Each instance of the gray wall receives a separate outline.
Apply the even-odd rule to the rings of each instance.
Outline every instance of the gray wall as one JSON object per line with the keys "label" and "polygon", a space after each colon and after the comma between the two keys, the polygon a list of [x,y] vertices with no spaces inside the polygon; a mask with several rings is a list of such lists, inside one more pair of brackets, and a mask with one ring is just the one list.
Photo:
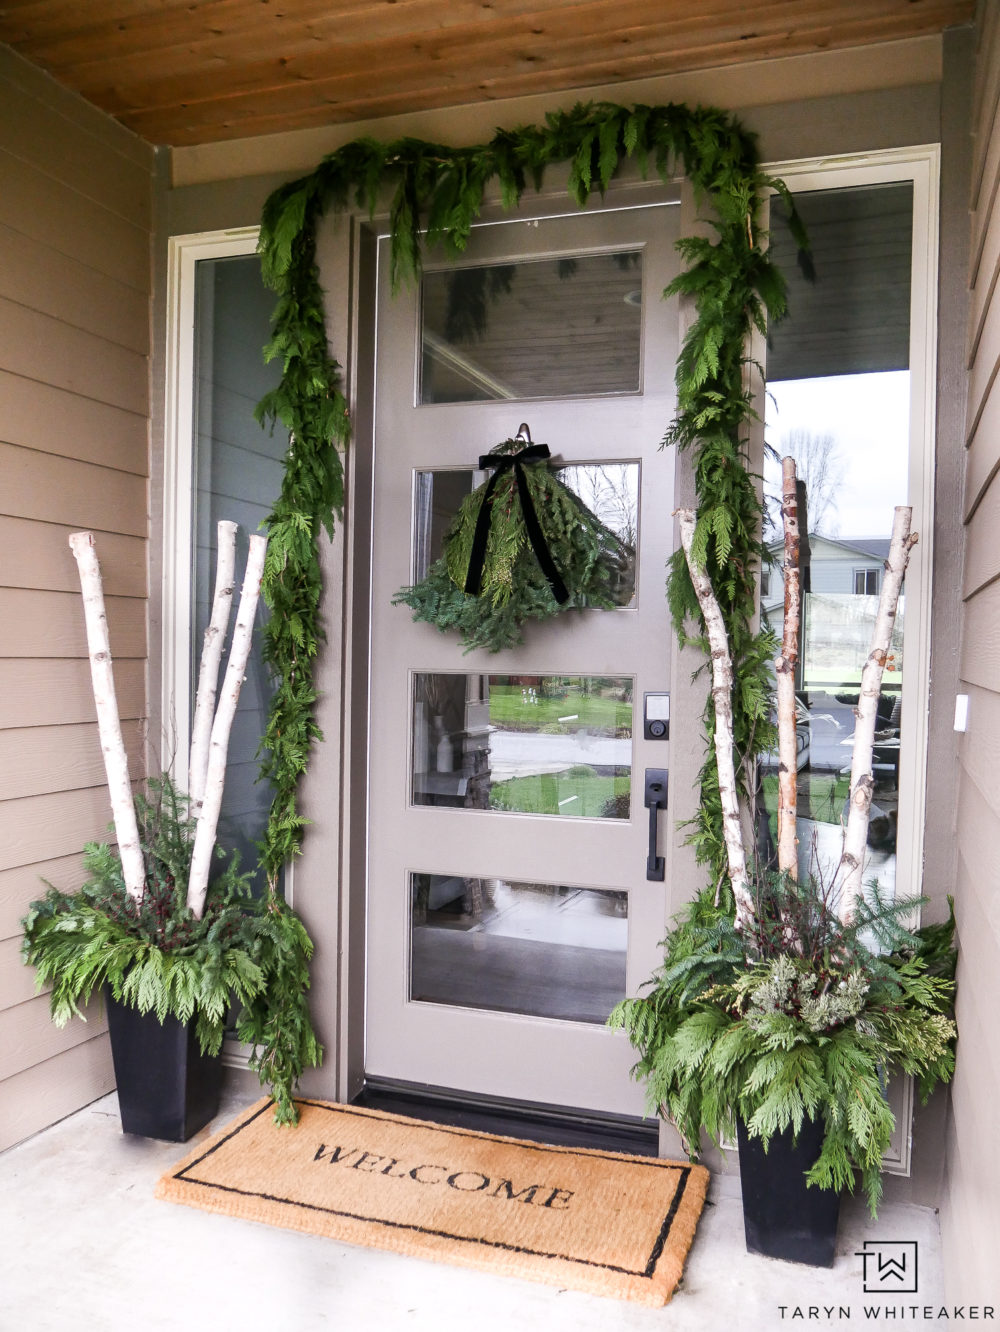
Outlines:
{"label": "gray wall", "polygon": [[[349,993],[358,1002],[350,977],[360,975],[359,958],[351,958],[353,928],[343,913],[351,909],[331,879],[334,864],[345,865],[347,823],[339,833],[329,814],[339,777],[337,742],[340,703],[350,709],[349,683],[343,678],[334,623],[325,659],[328,713],[321,719],[328,738],[313,766],[306,792],[307,809],[317,811],[318,821],[308,832],[303,856],[295,871],[295,898],[318,942],[313,999],[328,1051],[328,1064],[309,1090],[335,1092],[349,1088],[355,1060],[349,1051],[354,1023],[343,1025],[343,1002]],[[858,89],[793,103],[781,102],[786,81],[778,64],[767,72],[773,83],[758,86],[755,106],[741,109],[736,100],[733,107],[760,136],[764,158],[775,161],[937,142],[942,136],[941,84],[931,80],[903,87]],[[243,178],[211,181],[172,190],[167,204],[171,231],[178,232],[249,225],[257,221],[264,196],[276,183],[274,155],[262,150],[258,175],[253,175],[253,145],[243,144]],[[345,271],[351,264],[349,228],[343,222],[326,228],[322,247],[324,279],[337,290],[327,299],[334,353],[349,365],[353,331]],[[915,1154],[913,1179],[891,1181],[890,1194],[936,1202],[940,1184],[940,1121],[944,1098],[924,1130],[919,1119],[915,1137],[925,1146]],[[929,812],[927,844],[936,844],[953,822],[953,794],[943,790]],[[675,788],[692,790],[700,756],[672,754]],[[931,704],[936,716],[951,716],[953,690],[945,682]],[[464,129],[460,110],[438,131],[460,142]],[[489,110],[496,124],[515,119],[515,105],[498,104]],[[939,385],[940,392],[955,399],[960,391],[955,377]],[[331,585],[331,622],[336,619],[337,588]],[[339,554],[331,562],[331,582],[340,574]],[[658,101],[655,88],[643,88],[643,100]],[[291,158],[288,172],[300,173],[302,162]],[[943,727],[944,740],[953,752],[954,741]],[[622,88],[620,98],[627,101],[631,90]],[[351,607],[344,603],[345,625]],[[366,126],[366,130],[378,134],[378,126]]]}
{"label": "gray wall", "polygon": [[968,399],[965,420],[965,487],[964,491],[965,563],[962,585],[961,688],[970,695],[969,727],[958,746],[957,864],[955,878],[960,949],[958,1012],[960,1042],[947,1139],[947,1190],[942,1215],[947,1277],[955,1294],[968,1300],[995,1293],[997,1244],[1000,1233],[1000,1149],[997,1145],[996,1115],[1000,1097],[1000,1036],[997,1023],[1000,995],[1000,791],[996,778],[1000,763],[1000,543],[996,540],[1000,513],[1000,383],[1000,296],[996,293],[1000,261],[1000,5],[981,5],[972,110],[973,130],[968,320],[963,339],[968,369]]}
{"label": "gray wall", "polygon": [[103,570],[120,705],[133,777],[143,775],[146,705],[147,515],[152,149],[0,47],[0,491],[0,1074],[0,1149],[85,1104],[114,1086],[103,1019],[54,1028],[48,1018],[48,996],[34,996],[33,974],[19,962],[19,918],[44,888],[42,877],[66,888],[80,883],[82,844],[104,836],[110,815],[90,684],[79,582],[66,537],[74,529],[94,529]]}

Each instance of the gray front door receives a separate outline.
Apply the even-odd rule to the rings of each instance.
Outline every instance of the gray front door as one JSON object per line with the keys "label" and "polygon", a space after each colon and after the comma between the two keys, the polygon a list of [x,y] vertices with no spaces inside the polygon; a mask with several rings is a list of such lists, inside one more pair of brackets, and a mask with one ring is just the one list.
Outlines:
{"label": "gray front door", "polygon": [[[671,644],[663,581],[671,549],[674,458],[659,445],[672,413],[678,322],[676,306],[660,298],[674,272],[679,207],[661,203],[479,225],[462,263],[429,268],[419,290],[388,294],[386,237],[379,243],[369,731],[366,1075],[510,1099],[620,1114],[641,1114],[644,1093],[628,1076],[635,1052],[603,1023],[615,1001],[637,990],[656,968],[665,927],[664,883],[647,879],[649,815],[642,802],[645,769],[669,769],[670,741],[643,736],[644,695],[652,715],[665,714]],[[549,448],[566,481],[619,536],[624,551],[618,609],[577,611],[526,628],[523,646],[493,654],[480,650],[464,655],[456,640],[390,603],[398,588],[420,578],[440,552],[443,530],[463,495],[481,481],[476,459],[524,423]],[[658,814],[661,851],[671,812]]]}

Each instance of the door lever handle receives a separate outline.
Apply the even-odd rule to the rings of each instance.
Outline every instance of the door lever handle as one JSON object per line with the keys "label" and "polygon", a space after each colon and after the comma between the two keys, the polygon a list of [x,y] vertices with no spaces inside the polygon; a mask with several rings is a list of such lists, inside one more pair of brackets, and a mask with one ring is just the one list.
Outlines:
{"label": "door lever handle", "polygon": [[668,769],[645,769],[644,792],[644,806],[649,809],[649,836],[646,875],[647,881],[663,881],[665,877],[665,858],[657,853],[658,830],[657,817],[657,810],[667,808],[668,800]]}

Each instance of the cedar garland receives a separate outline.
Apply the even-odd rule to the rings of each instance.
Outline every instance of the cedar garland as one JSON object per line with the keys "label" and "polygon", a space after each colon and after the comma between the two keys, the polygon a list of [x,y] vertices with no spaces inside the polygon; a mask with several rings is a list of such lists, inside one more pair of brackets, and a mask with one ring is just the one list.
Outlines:
{"label": "cedar garland", "polygon": [[[698,516],[692,545],[697,566],[708,573],[724,617],[734,660],[734,742],[743,761],[770,746],[768,662],[775,650],[772,637],[754,628],[755,582],[761,559],[761,501],[747,459],[747,430],[755,412],[743,382],[748,338],[784,311],[784,282],[762,246],[761,198],[769,188],[784,197],[799,244],[805,242],[788,190],[761,170],[753,137],[727,111],[674,104],[630,107],[601,102],[550,114],[542,125],[500,131],[484,146],[457,148],[407,138],[387,143],[361,138],[328,155],[311,174],[279,187],[264,204],[259,245],[264,280],[279,294],[267,356],[282,359],[282,382],[257,405],[258,419],[287,428],[290,438],[282,496],[266,523],[271,538],[262,592],[271,610],[263,653],[278,681],[262,749],[262,772],[276,790],[261,850],[273,891],[282,863],[300,851],[303,823],[295,796],[317,730],[313,670],[321,636],[318,538],[342,513],[343,483],[338,447],[346,446],[351,430],[337,363],[327,345],[315,250],[316,226],[326,211],[356,207],[372,214],[389,194],[392,285],[419,277],[424,249],[441,246],[448,257],[463,253],[490,184],[497,182],[503,208],[515,208],[527,189],[540,187],[546,166],[569,163],[569,195],[580,207],[605,191],[623,160],[634,160],[644,176],[651,167],[665,183],[682,173],[691,181],[698,206],[707,209],[715,237],[685,237],[677,245],[687,266],[663,294],[690,297],[695,313],[675,369],[679,405],[663,441],[693,450]],[[710,744],[701,776],[701,800],[692,838],[701,859],[721,878],[726,862],[714,755]],[[668,602],[680,640],[704,643],[704,625],[680,548],[671,565]],[[704,714],[710,743],[712,724],[710,705]],[[690,620],[699,628],[693,640],[684,625]]]}

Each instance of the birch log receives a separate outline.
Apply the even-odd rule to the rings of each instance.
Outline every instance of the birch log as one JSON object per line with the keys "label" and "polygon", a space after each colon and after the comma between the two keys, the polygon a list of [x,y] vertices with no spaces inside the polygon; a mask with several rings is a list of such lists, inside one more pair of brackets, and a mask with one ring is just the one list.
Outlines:
{"label": "birch log", "polygon": [[777,823],[778,843],[778,870],[797,880],[798,866],[796,827],[797,819],[797,741],[795,679],[798,656],[801,595],[800,590],[800,549],[796,466],[793,458],[782,458],[782,512],[784,527],[784,611],[781,656],[775,660],[779,766]]}
{"label": "birch log", "polygon": [[217,526],[217,567],[211,616],[203,641],[190,746],[188,789],[191,816],[196,819],[200,815],[206,782],[211,731],[216,707],[219,669],[231,612],[234,591],[237,523],[223,519]]}
{"label": "birch log", "polygon": [[848,817],[842,854],[837,876],[841,882],[839,914],[847,924],[853,919],[862,890],[862,876],[874,786],[872,761],[878,702],[902,585],[911,550],[918,538],[910,529],[912,511],[909,506],[895,507],[889,554],[885,564],[870,652],[863,667],[853,743]]}
{"label": "birch log", "polygon": [[78,532],[69,536],[69,544],[78,566],[82,591],[92,683],[102,750],[115,829],[126,890],[135,900],[141,902],[145,887],[145,870],[115,690],[111,653],[101,574],[92,532]]}
{"label": "birch log", "polygon": [[250,547],[226,673],[211,731],[204,796],[197,824],[188,884],[187,905],[199,920],[203,914],[223,794],[229,738],[249,655],[267,545],[267,537],[255,535],[250,537]]}
{"label": "birch log", "polygon": [[742,930],[750,926],[754,913],[754,902],[748,886],[745,850],[742,835],[734,761],[733,713],[733,670],[725,623],[707,573],[696,565],[691,553],[696,523],[694,510],[680,508],[677,512],[682,545],[695,592],[705,621],[710,650],[712,673],[712,692],[715,716],[714,738],[728,867],[735,903],[737,929]]}

